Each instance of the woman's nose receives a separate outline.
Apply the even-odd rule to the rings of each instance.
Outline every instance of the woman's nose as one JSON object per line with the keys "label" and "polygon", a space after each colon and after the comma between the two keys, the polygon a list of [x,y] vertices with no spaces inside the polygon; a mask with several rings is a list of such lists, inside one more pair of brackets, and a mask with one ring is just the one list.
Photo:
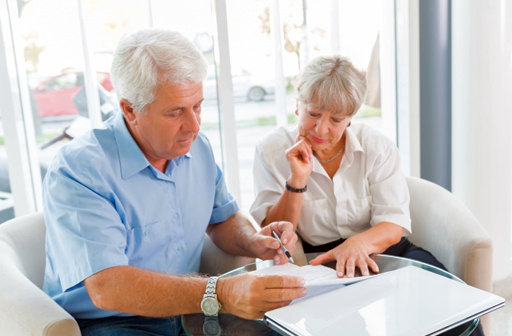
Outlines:
{"label": "woman's nose", "polygon": [[320,118],[319,120],[318,118],[316,125],[315,130],[318,135],[322,135],[326,133],[327,133],[328,127],[327,122]]}

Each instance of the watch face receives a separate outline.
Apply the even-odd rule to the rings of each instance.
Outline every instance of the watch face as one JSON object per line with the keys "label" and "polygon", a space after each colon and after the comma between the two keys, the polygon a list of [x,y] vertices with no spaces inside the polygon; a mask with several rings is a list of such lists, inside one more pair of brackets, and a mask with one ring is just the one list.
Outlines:
{"label": "watch face", "polygon": [[208,315],[212,315],[217,314],[219,310],[219,306],[218,301],[213,298],[206,298],[202,301],[201,305],[203,312]]}
{"label": "watch face", "polygon": [[219,324],[218,321],[206,320],[203,325],[203,333],[208,336],[216,336],[221,334],[221,329]]}

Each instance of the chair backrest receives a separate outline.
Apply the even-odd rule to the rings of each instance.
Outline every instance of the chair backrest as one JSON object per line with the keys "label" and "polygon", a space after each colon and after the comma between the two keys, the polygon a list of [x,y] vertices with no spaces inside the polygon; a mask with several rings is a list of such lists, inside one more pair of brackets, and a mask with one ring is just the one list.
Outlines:
{"label": "chair backrest", "polygon": [[3,262],[11,262],[15,266],[33,283],[41,289],[43,285],[45,265],[45,234],[46,230],[43,213],[40,212],[15,218],[0,225],[0,257]]}
{"label": "chair backrest", "polygon": [[471,212],[455,195],[435,184],[419,178],[407,177],[407,182],[410,194],[410,208],[412,224],[412,234],[409,238],[413,243],[424,248],[430,252],[453,273],[471,285],[490,292],[492,279],[492,240],[476,218]]}

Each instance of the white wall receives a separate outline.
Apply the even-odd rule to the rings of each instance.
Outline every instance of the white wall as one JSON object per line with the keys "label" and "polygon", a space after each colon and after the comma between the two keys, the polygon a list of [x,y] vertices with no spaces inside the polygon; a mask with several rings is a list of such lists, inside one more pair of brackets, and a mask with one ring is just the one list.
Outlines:
{"label": "white wall", "polygon": [[452,0],[452,154],[452,190],[473,212],[493,239],[494,247],[494,281],[510,275],[512,207],[512,33],[512,2],[505,0]]}

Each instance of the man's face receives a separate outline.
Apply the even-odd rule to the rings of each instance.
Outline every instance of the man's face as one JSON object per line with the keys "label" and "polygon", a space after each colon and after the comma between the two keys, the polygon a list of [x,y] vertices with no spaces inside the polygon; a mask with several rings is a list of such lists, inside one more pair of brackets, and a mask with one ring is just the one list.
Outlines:
{"label": "man's face", "polygon": [[200,121],[201,106],[203,99],[203,90],[202,83],[183,85],[174,85],[162,83],[157,86],[155,102],[145,106],[145,114],[132,109],[130,103],[123,99],[121,103],[128,127],[132,135],[144,154],[153,165],[174,159],[187,153],[190,149],[193,142],[197,137],[200,127]]}

